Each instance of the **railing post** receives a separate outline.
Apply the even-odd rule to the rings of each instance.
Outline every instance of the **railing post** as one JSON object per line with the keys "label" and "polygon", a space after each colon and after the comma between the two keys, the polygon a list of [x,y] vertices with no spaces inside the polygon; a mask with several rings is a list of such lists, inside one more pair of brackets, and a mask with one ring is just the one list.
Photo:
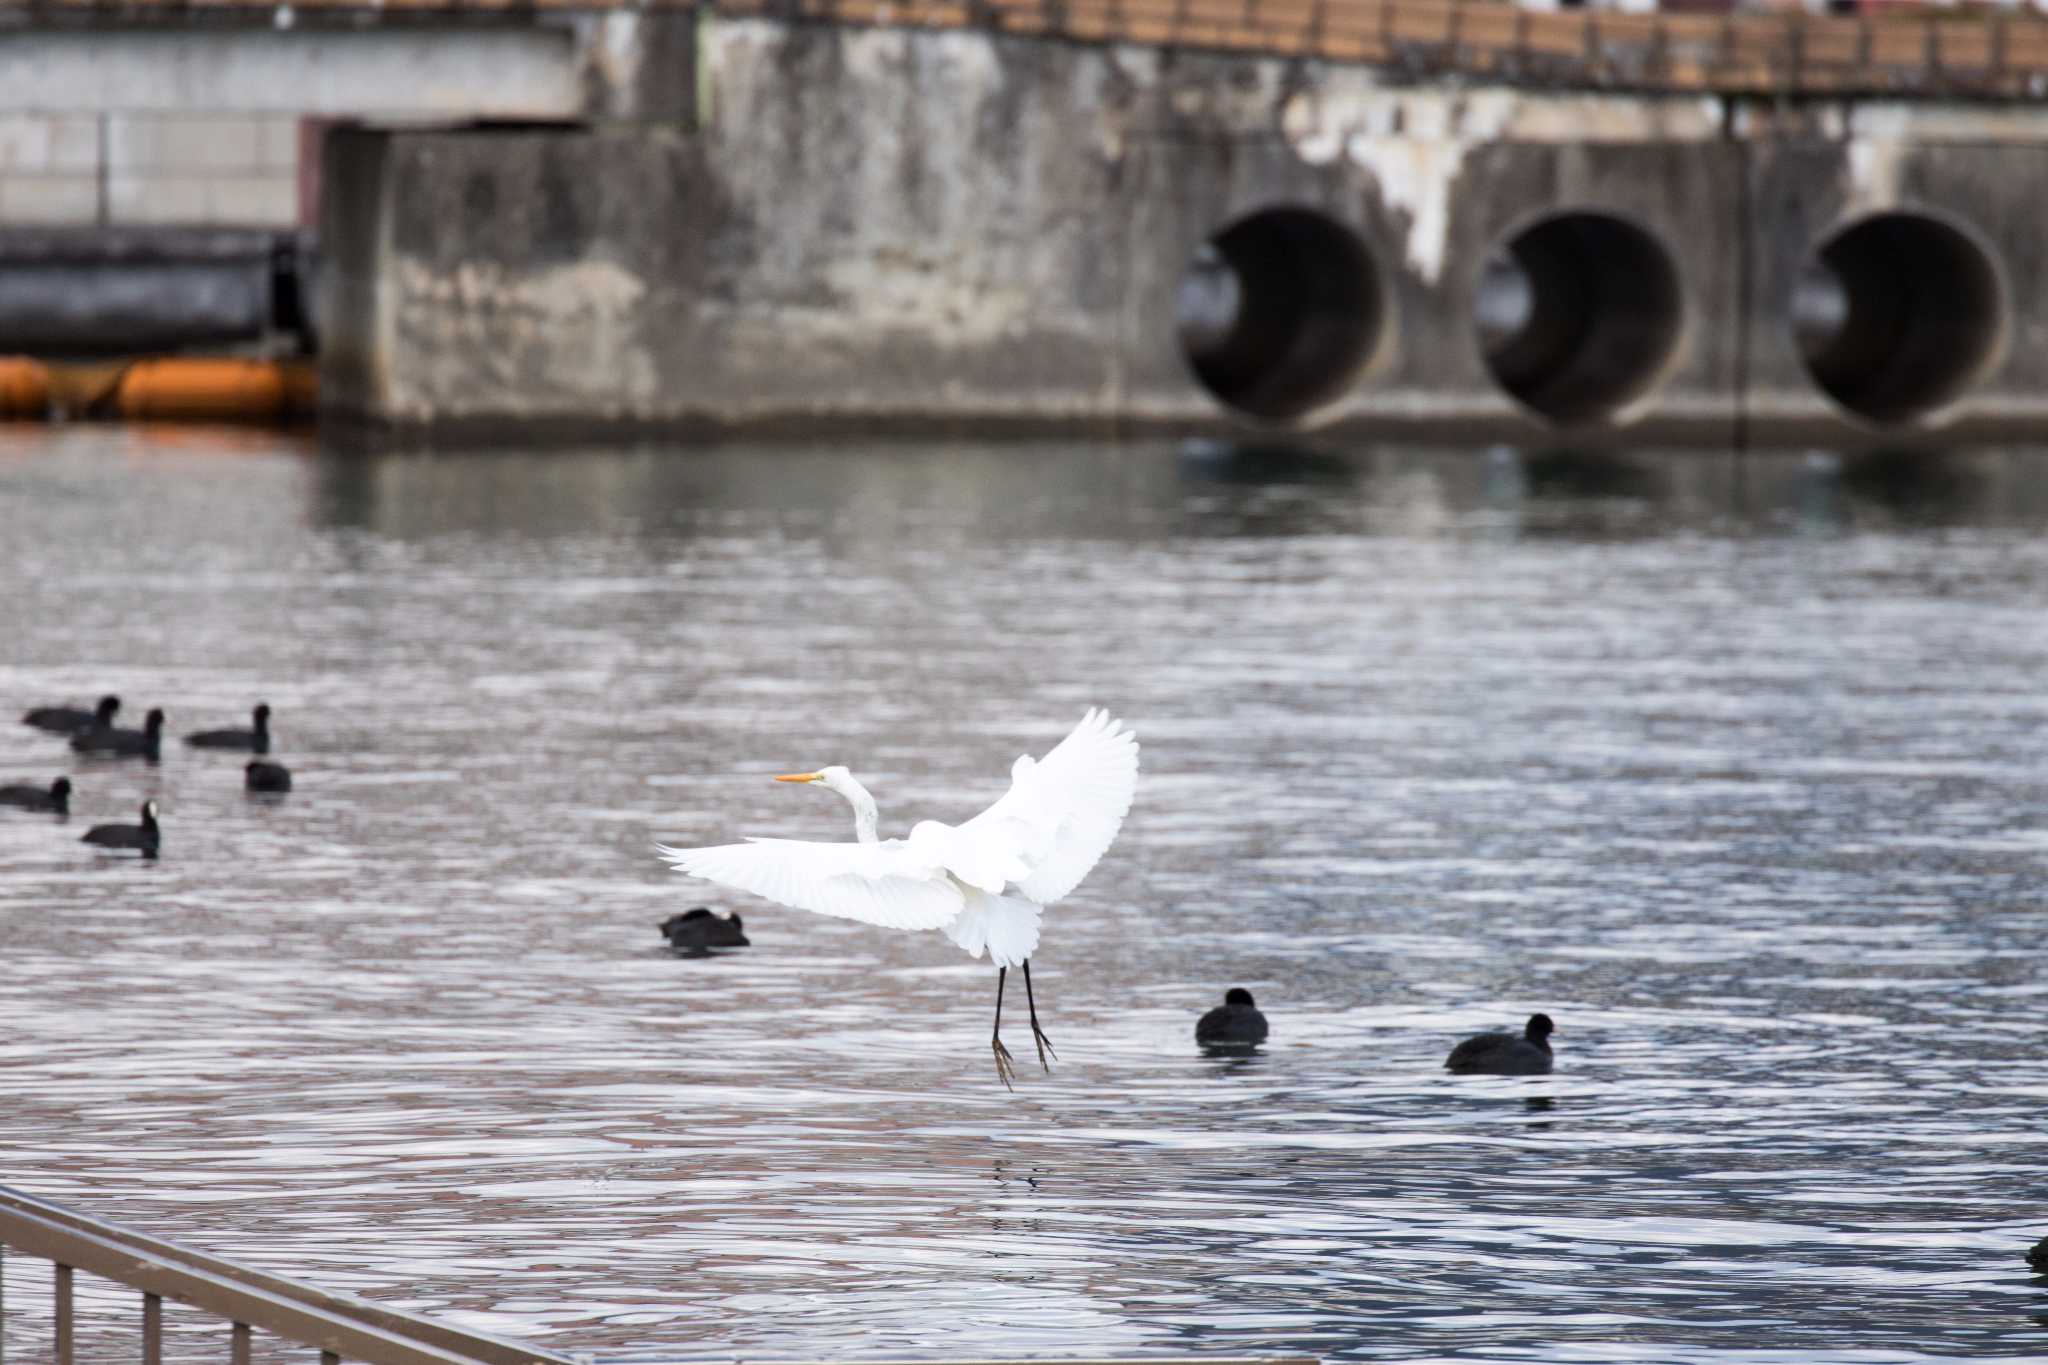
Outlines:
{"label": "railing post", "polygon": [[55,1354],[56,1365],[73,1365],[73,1267],[59,1263],[54,1268]]}
{"label": "railing post", "polygon": [[146,1292],[143,1296],[143,1365],[162,1365],[162,1301],[159,1295]]}
{"label": "railing post", "polygon": [[232,1325],[231,1342],[231,1365],[251,1365],[251,1329],[248,1323],[236,1322]]}

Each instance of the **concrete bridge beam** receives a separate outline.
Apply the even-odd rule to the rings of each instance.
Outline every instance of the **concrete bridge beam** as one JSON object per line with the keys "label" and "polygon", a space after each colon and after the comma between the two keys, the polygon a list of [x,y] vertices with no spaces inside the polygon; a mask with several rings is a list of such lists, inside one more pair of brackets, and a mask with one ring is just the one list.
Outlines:
{"label": "concrete bridge beam", "polygon": [[44,24],[0,30],[0,115],[41,113],[126,115],[261,114],[434,123],[467,120],[687,119],[693,109],[695,13],[684,9],[509,12],[498,10],[346,13],[280,7],[274,11],[182,9],[159,15],[151,27],[106,27],[49,10]]}
{"label": "concrete bridge beam", "polygon": [[322,117],[362,116],[441,121],[479,117],[546,119],[576,118],[584,111],[583,55],[591,46],[576,24],[526,24],[356,29],[299,26],[289,29],[201,27],[145,31],[31,30],[0,33],[0,113],[215,114],[285,114]]}
{"label": "concrete bridge beam", "polygon": [[265,11],[184,9],[160,16],[152,28],[105,28],[51,9],[39,25],[0,30],[0,226],[299,226],[318,193],[301,130],[311,121],[362,120],[386,126],[446,126],[483,120],[534,123],[615,121],[685,123],[695,114],[694,13],[680,11],[404,16],[362,25],[348,16],[284,9],[275,13],[302,15],[283,28]]}

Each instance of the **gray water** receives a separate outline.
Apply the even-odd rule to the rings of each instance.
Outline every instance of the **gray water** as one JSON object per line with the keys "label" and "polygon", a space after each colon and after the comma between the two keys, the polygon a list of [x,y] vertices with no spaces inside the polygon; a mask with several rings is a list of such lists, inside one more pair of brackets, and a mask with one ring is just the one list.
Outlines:
{"label": "gray water", "polygon": [[[0,779],[77,778],[71,821],[0,812],[0,1180],[272,1269],[573,1351],[828,1356],[1295,1352],[1392,1360],[1664,1361],[2038,1359],[2048,1352],[2048,1292],[2020,1256],[2048,1227],[2048,911],[2040,890],[2048,857],[2048,459],[2034,454],[1749,457],[949,444],[390,456],[318,452],[269,435],[76,430],[0,436]],[[1048,922],[1033,976],[1059,1065],[1000,1087],[987,1048],[994,974],[935,935],[899,934],[692,888],[652,857],[650,842],[851,835],[842,803],[767,775],[845,761],[878,793],[886,833],[975,811],[1094,703],[1127,717],[1146,746],[1137,804],[1110,856]],[[11,713],[107,689],[187,730],[239,723],[266,698],[297,792],[251,801],[234,757],[172,747],[160,765],[79,761]],[[1449,1078],[1439,1064],[1459,1036],[1543,1009],[1559,1023],[1554,1077]],[[1256,992],[1274,1035],[1253,1059],[1198,1056],[1192,1020],[1235,984]],[[656,921],[699,902],[744,913],[752,947],[707,961],[668,956]],[[152,795],[163,804],[165,856],[148,866],[76,842]],[[33,1266],[8,1269],[11,1344],[43,1341]]]}

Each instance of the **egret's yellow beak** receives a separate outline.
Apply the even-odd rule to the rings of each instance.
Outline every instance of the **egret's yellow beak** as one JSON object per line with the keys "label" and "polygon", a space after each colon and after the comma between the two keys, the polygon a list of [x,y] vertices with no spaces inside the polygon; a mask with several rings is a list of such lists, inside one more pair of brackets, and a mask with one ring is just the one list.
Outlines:
{"label": "egret's yellow beak", "polygon": [[820,780],[821,774],[817,772],[780,775],[775,776],[774,780],[781,782],[795,782],[808,783]]}

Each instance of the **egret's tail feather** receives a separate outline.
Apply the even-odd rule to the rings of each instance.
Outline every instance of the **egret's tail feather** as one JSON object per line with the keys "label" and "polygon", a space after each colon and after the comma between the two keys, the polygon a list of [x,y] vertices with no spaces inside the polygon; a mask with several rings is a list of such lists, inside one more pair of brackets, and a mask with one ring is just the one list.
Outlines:
{"label": "egret's tail feather", "polygon": [[943,929],[950,939],[970,955],[979,958],[986,949],[994,966],[1017,967],[1032,956],[1038,944],[1042,909],[1038,904],[1021,898],[970,892],[964,910]]}

